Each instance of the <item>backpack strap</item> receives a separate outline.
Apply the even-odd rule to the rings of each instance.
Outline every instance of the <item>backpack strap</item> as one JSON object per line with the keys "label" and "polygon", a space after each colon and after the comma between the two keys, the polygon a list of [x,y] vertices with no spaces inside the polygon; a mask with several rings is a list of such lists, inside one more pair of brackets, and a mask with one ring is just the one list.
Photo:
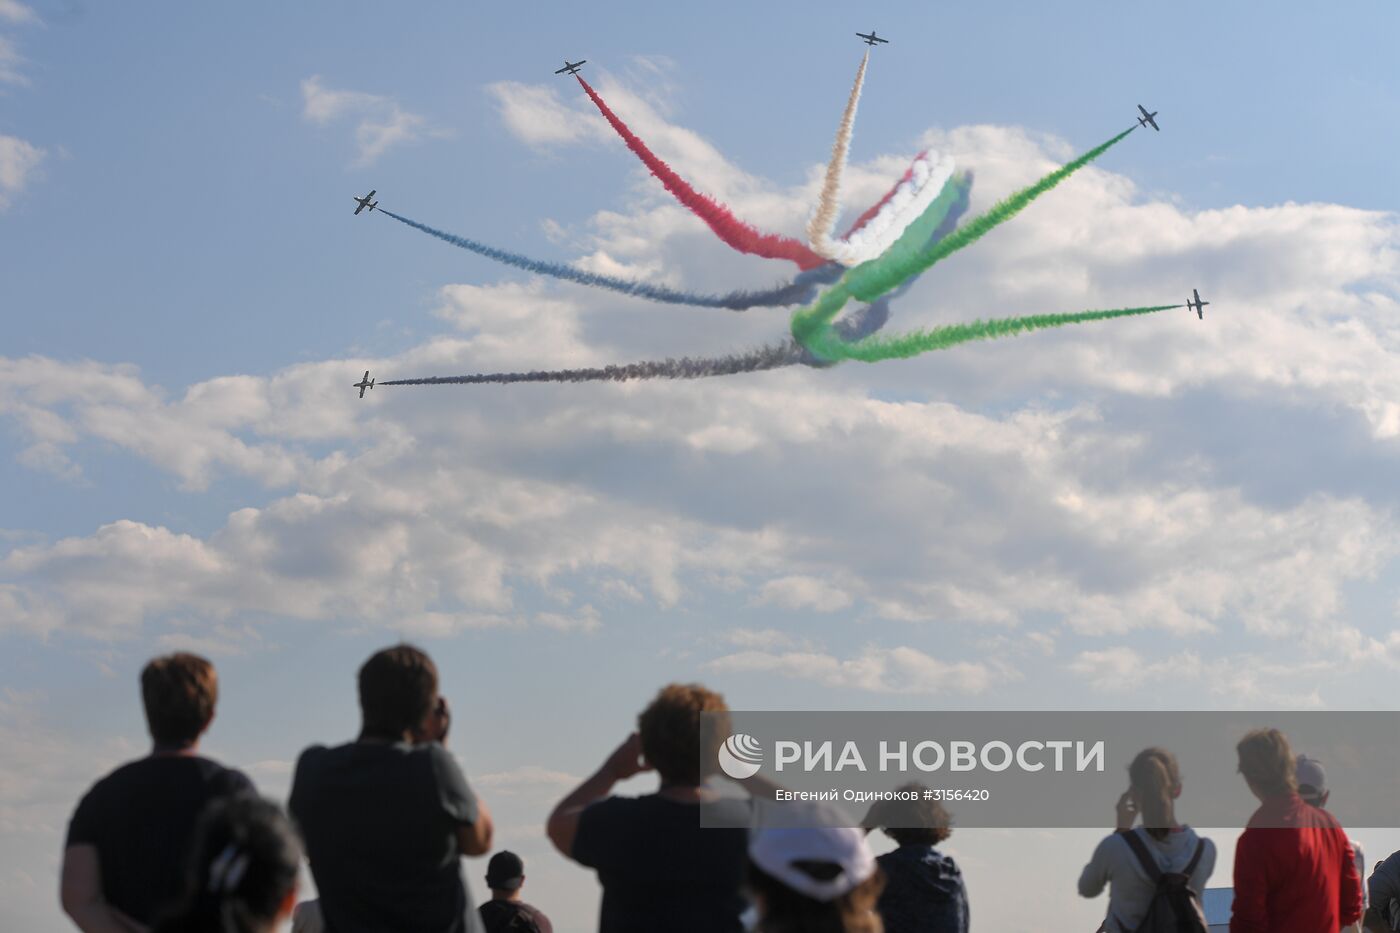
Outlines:
{"label": "backpack strap", "polygon": [[[1128,830],[1120,834],[1154,885],[1160,883],[1162,872],[1155,859],[1149,851],[1139,835],[1135,830]],[[1199,847],[1197,853],[1197,859],[1200,853]]]}
{"label": "backpack strap", "polygon": [[1198,838],[1197,846],[1191,859],[1184,869],[1182,873],[1189,878],[1193,875],[1203,856],[1205,845],[1205,839]]}

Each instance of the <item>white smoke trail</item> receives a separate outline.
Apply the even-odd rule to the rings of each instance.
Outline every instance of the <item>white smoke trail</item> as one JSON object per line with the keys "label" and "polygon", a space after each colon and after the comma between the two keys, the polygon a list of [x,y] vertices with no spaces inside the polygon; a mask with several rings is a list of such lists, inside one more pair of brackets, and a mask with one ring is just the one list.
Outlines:
{"label": "white smoke trail", "polygon": [[873,216],[842,240],[828,241],[826,251],[817,249],[824,257],[849,267],[874,259],[882,255],[940,194],[953,176],[955,163],[952,157],[925,151],[916,158],[907,177],[898,185]]}
{"label": "white smoke trail", "polygon": [[833,235],[835,224],[840,211],[840,189],[854,127],[854,121],[869,59],[869,49],[861,60],[848,101],[839,125],[817,206],[807,228],[809,243],[813,251],[824,258],[832,259]]}

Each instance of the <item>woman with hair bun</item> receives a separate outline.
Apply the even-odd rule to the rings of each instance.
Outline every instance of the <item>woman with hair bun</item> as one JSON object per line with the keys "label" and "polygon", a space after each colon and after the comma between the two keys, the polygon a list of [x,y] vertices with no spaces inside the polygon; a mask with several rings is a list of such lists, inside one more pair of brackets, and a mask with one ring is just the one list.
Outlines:
{"label": "woman with hair bun", "polygon": [[214,803],[201,818],[189,860],[189,870],[184,895],[175,908],[156,923],[151,933],[274,933],[291,914],[294,907],[301,851],[291,827],[278,805],[249,794]]}
{"label": "woman with hair bun", "polygon": [[[1212,841],[1199,836],[1190,827],[1177,821],[1174,806],[1183,786],[1175,757],[1165,749],[1154,747],[1141,751],[1129,765],[1130,788],[1117,800],[1115,832],[1100,842],[1077,883],[1080,895],[1089,898],[1098,896],[1107,884],[1110,889],[1107,915],[1100,929],[1109,933],[1131,933],[1146,918],[1158,889],[1157,878],[1164,874],[1186,874],[1186,886],[1199,898],[1214,867],[1217,852]],[[1140,815],[1143,825],[1133,828]],[[1155,866],[1155,872],[1149,872],[1148,862]]]}

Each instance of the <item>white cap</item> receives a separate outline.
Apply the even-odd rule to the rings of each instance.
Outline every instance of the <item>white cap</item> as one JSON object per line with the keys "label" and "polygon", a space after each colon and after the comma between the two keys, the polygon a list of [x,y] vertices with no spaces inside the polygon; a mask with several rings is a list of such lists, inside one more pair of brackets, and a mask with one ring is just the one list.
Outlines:
{"label": "white cap", "polygon": [[[815,826],[811,827],[757,829],[750,835],[749,854],[755,864],[765,872],[796,892],[822,902],[829,902],[844,895],[874,874],[877,864],[861,830],[850,827]],[[834,877],[823,881],[799,867],[801,862],[817,862],[833,864],[840,870]]]}
{"label": "white cap", "polygon": [[[1306,755],[1298,755],[1295,765],[1295,772],[1296,782],[1300,790],[1300,794],[1309,801],[1320,799],[1327,791],[1325,771],[1319,761]],[[1308,789],[1308,793],[1302,793],[1304,788]]]}

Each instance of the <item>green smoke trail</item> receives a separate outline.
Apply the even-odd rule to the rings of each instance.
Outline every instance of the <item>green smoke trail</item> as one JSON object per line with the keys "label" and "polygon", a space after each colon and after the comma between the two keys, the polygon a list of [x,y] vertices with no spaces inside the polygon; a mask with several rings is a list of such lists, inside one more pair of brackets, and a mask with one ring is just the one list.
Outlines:
{"label": "green smoke trail", "polygon": [[1074,313],[1044,314],[947,325],[900,335],[874,336],[853,342],[844,341],[828,330],[816,337],[807,348],[819,356],[832,361],[847,359],[873,363],[891,359],[907,358],[971,341],[1011,336],[1030,331],[1101,320],[1143,315],[1185,307],[1179,304],[1174,305],[1086,311]]}
{"label": "green smoke trail", "polygon": [[850,297],[869,302],[892,289],[910,277],[926,271],[936,263],[975,242],[994,228],[1012,218],[1037,198],[1101,155],[1136,129],[1134,126],[1092,149],[1029,186],[999,202],[949,235],[924,249],[912,253],[901,248],[898,242],[878,258],[862,264],[848,271],[836,285],[814,305],[800,309],[792,315],[791,330],[795,339],[816,352],[813,344],[824,336],[830,324]]}

